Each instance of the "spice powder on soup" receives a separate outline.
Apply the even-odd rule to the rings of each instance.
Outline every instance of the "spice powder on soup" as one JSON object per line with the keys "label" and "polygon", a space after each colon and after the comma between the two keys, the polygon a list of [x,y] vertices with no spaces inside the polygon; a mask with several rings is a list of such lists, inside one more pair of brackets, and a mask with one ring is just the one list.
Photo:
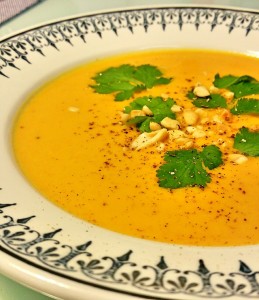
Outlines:
{"label": "spice powder on soup", "polygon": [[[256,78],[259,62],[257,58],[231,53],[197,50],[170,50],[166,49],[125,54],[95,61],[76,68],[55,78],[32,94],[18,114],[13,130],[13,146],[17,161],[25,177],[41,194],[61,208],[82,219],[110,230],[145,239],[177,244],[194,245],[223,246],[257,244],[259,240],[259,217],[257,196],[259,192],[259,158],[241,151],[251,151],[241,146],[246,137],[258,141],[254,135],[259,127],[259,116],[255,113],[232,113],[225,106],[233,103],[226,96],[227,102],[212,94],[217,94],[217,88],[211,84],[227,74],[239,76],[247,75]],[[134,74],[144,81],[147,75],[135,66],[154,66],[163,74],[159,77],[154,69],[151,79],[119,95],[117,100],[115,92],[104,93],[97,90],[101,88],[98,75],[110,68],[125,66],[134,66]],[[177,164],[177,182],[171,183],[167,175],[170,164]],[[193,124],[184,116],[184,112],[197,117]],[[195,181],[186,181],[183,174],[195,175]],[[235,109],[243,110],[243,103],[239,102]],[[151,113],[147,103],[154,100]],[[206,107],[208,101],[216,107]],[[139,110],[138,103],[145,103]],[[174,169],[169,173],[174,177]]]}

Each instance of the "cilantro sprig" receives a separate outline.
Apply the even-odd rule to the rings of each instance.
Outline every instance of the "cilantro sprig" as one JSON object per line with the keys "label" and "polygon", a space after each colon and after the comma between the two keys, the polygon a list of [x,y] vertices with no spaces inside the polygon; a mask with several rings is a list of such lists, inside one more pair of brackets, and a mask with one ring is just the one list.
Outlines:
{"label": "cilantro sprig", "polygon": [[239,130],[239,131],[236,135],[234,141],[234,148],[247,155],[252,156],[259,156],[259,132],[250,131],[248,128],[244,127]]}
{"label": "cilantro sprig", "polygon": [[129,125],[134,124],[138,127],[141,132],[150,132],[150,122],[154,122],[158,123],[162,121],[165,117],[169,117],[175,120],[175,113],[171,112],[171,107],[176,103],[171,97],[165,100],[161,97],[145,97],[140,97],[131,102],[130,105],[124,108],[124,112],[128,114],[133,110],[142,110],[144,106],[147,106],[153,114],[150,116],[138,116],[131,119],[127,122]]}
{"label": "cilantro sprig", "polygon": [[166,163],[161,166],[157,171],[157,174],[160,187],[174,189],[191,186],[196,186],[205,187],[211,180],[210,174],[208,173],[206,169],[211,170],[219,166],[223,163],[222,158],[222,154],[218,147],[213,145],[205,146],[201,152],[195,149],[183,150],[172,151],[168,151],[165,155],[164,159]]}
{"label": "cilantro sprig", "polygon": [[243,114],[259,114],[259,100],[255,98],[245,98],[247,96],[255,94],[259,94],[259,81],[252,77],[248,75],[239,76],[229,75],[224,76],[220,77],[220,75],[216,74],[213,82],[214,86],[220,89],[225,89],[231,91],[234,95],[234,99],[232,103],[228,103],[225,97],[224,97],[218,93],[212,93],[208,96],[204,97],[197,97],[192,91],[188,92],[187,97],[193,101],[193,105],[200,108],[225,108],[229,109],[231,113],[236,115]]}
{"label": "cilantro sprig", "polygon": [[252,77],[247,75],[239,76],[228,75],[221,77],[217,74],[216,73],[213,83],[215,87],[228,89],[234,93],[234,98],[239,98],[250,95],[259,93],[259,81]]}
{"label": "cilantro sprig", "polygon": [[231,75],[227,75],[220,77],[220,75],[218,74],[216,74],[213,82],[216,87],[221,88],[228,88],[234,85],[238,84],[242,82],[249,82],[256,81],[254,78],[248,75],[237,76]]}
{"label": "cilantro sprig", "polygon": [[139,92],[146,89],[149,89],[157,85],[170,84],[171,78],[162,77],[162,72],[155,66],[150,65],[146,64],[146,65],[135,66],[127,64],[125,64],[117,67],[111,67],[99,73],[95,76],[93,78],[95,81],[97,83],[91,86],[97,93],[103,94],[107,94],[114,93],[116,101],[121,101],[126,100],[132,97],[134,93]]}
{"label": "cilantro sprig", "polygon": [[218,94],[211,94],[210,96],[204,97],[197,97],[193,92],[189,92],[187,95],[187,97],[192,100],[193,100],[193,105],[200,108],[227,108],[227,103],[226,99],[222,96]]}
{"label": "cilantro sprig", "polygon": [[259,114],[259,101],[258,99],[246,98],[241,98],[237,100],[234,106],[234,107],[231,108],[230,112],[235,115],[246,114]]}

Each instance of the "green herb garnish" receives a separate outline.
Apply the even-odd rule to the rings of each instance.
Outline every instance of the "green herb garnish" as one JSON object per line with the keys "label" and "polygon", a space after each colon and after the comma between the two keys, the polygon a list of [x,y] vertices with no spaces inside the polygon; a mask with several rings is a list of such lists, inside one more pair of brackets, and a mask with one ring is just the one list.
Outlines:
{"label": "green herb garnish", "polygon": [[246,114],[259,114],[259,100],[257,99],[245,98],[241,98],[239,99],[238,99],[234,106],[230,111],[231,113],[235,115]]}
{"label": "green herb garnish", "polygon": [[202,108],[227,108],[227,104],[226,99],[222,96],[218,94],[211,94],[209,97],[205,98],[197,98],[193,100],[193,104],[197,107]]}
{"label": "green herb garnish", "polygon": [[215,168],[222,164],[221,152],[218,147],[211,145],[206,147],[200,152],[195,149],[188,150],[168,151],[165,155],[164,159],[166,163],[164,164],[158,169],[157,174],[159,182],[159,186],[161,187],[173,189],[190,186],[196,186],[205,187],[211,180],[210,174],[207,172],[206,168],[210,169],[210,170]]}
{"label": "green herb garnish", "polygon": [[222,156],[222,154],[218,147],[214,145],[210,145],[204,147],[202,152],[200,154],[204,164],[209,170],[211,170],[217,167],[223,163]]}
{"label": "green herb garnish", "polygon": [[240,98],[248,95],[257,94],[259,93],[259,82],[254,78],[250,76],[246,75],[241,76],[239,77],[231,75],[227,75],[222,77],[219,76],[219,74],[216,74],[215,78],[213,83],[215,87],[228,89],[234,93],[234,98]]}
{"label": "green herb garnish", "polygon": [[106,94],[115,93],[115,100],[120,101],[128,99],[132,97],[134,93],[162,84],[166,84],[170,83],[171,79],[162,77],[162,73],[157,67],[149,65],[134,66],[126,64],[118,67],[113,67],[109,68],[104,71],[99,73],[93,78],[96,82],[96,85],[91,86],[96,92],[102,94]]}
{"label": "green herb garnish", "polygon": [[227,75],[220,77],[220,75],[218,74],[216,74],[213,82],[216,87],[221,88],[225,88],[227,89],[232,86],[236,84],[238,84],[242,82],[251,82],[256,81],[253,77],[246,75],[241,76]]}
{"label": "green herb garnish", "polygon": [[171,107],[175,104],[174,100],[171,98],[167,98],[169,99],[165,100],[161,97],[139,97],[141,98],[136,98],[132,103],[131,101],[130,105],[124,108],[124,112],[129,114],[132,110],[142,110],[144,106],[146,106],[152,111],[152,115],[148,116],[138,116],[131,119],[127,122],[129,125],[134,124],[138,127],[141,132],[150,132],[150,122],[154,122],[159,123],[166,117],[171,117],[169,118],[175,119],[175,114],[171,111]]}
{"label": "green herb garnish", "polygon": [[219,108],[219,107],[223,108],[227,108],[227,104],[226,99],[222,96],[218,94],[211,94],[210,96],[204,97],[198,97],[191,91],[190,90],[187,94],[187,97],[191,100],[192,100],[193,105],[200,108]]}
{"label": "green herb garnish", "polygon": [[259,132],[254,132],[245,127],[244,127],[240,129],[239,133],[236,134],[234,141],[234,148],[240,151],[245,154],[249,155],[250,156],[259,156]]}

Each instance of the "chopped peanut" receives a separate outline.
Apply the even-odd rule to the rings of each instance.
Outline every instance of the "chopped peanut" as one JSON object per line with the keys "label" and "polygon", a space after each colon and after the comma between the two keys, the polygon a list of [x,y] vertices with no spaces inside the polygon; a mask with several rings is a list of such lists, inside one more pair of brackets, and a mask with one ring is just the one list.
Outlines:
{"label": "chopped peanut", "polygon": [[222,96],[225,98],[227,99],[225,100],[232,101],[234,97],[234,93],[230,91],[225,91],[221,93],[221,97]]}
{"label": "chopped peanut", "polygon": [[187,109],[183,111],[183,117],[187,125],[194,125],[198,122],[199,118],[199,115],[195,112],[193,110]]}
{"label": "chopped peanut", "polygon": [[180,128],[180,124],[177,120],[169,118],[170,117],[166,117],[161,121],[161,125],[166,128],[169,129],[178,129]]}
{"label": "chopped peanut", "polygon": [[169,136],[169,140],[172,140],[170,141],[177,139],[181,137],[186,137],[185,133],[183,131],[175,129],[176,130],[169,130],[168,132]]}
{"label": "chopped peanut", "polygon": [[220,93],[220,89],[216,87],[213,85],[209,87],[209,89],[210,93],[219,94]]}
{"label": "chopped peanut", "polygon": [[197,108],[195,111],[195,113],[197,113],[199,117],[199,121],[202,125],[203,124],[209,123],[208,113],[205,109],[201,108]]}
{"label": "chopped peanut", "polygon": [[132,110],[130,113],[130,119],[131,119],[138,116],[145,116],[145,113],[141,110]]}
{"label": "chopped peanut", "polygon": [[229,154],[229,156],[228,156],[230,161],[237,164],[241,164],[247,161],[248,159],[247,157],[241,154]]}
{"label": "chopped peanut", "polygon": [[153,114],[153,113],[148,106],[144,105],[142,109],[142,111],[143,111],[145,115],[152,116]]}
{"label": "chopped peanut", "polygon": [[125,113],[122,113],[120,114],[121,122],[126,123],[129,119],[130,115]]}
{"label": "chopped peanut", "polygon": [[206,132],[204,130],[200,129],[196,129],[192,134],[192,137],[195,138],[201,138],[206,136]]}
{"label": "chopped peanut", "polygon": [[192,126],[187,126],[186,129],[187,132],[191,134],[195,132],[197,130],[196,127]]}
{"label": "chopped peanut", "polygon": [[188,126],[187,125],[186,130],[190,135],[191,133],[193,138],[198,138],[205,137],[206,135],[205,131],[202,128],[204,127],[200,126],[195,127],[193,126]]}
{"label": "chopped peanut", "polygon": [[150,146],[156,143],[164,140],[168,135],[168,133],[166,129],[164,128],[159,130],[151,132],[145,132],[141,134],[132,142],[131,147],[132,149],[139,150]]}
{"label": "chopped peanut", "polygon": [[194,94],[199,97],[206,97],[210,96],[210,92],[209,91],[205,86],[201,85],[196,85],[196,86],[193,91]]}
{"label": "chopped peanut", "polygon": [[193,145],[193,141],[190,139],[185,137],[181,137],[175,140],[175,141],[179,146],[180,144],[180,148],[183,149],[188,149],[192,147]]}
{"label": "chopped peanut", "polygon": [[155,131],[161,129],[161,125],[155,122],[150,122],[150,125],[149,126],[151,131]]}
{"label": "chopped peanut", "polygon": [[171,107],[171,111],[175,113],[180,112],[182,111],[182,107],[178,105],[174,105]]}

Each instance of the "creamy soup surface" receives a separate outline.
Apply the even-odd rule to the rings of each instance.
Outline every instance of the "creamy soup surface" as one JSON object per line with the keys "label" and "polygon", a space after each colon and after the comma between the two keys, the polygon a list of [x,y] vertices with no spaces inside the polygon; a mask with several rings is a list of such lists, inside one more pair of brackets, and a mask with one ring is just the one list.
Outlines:
{"label": "creamy soup surface", "polygon": [[[135,128],[122,122],[120,113],[132,100],[114,101],[114,94],[98,94],[92,89],[94,75],[106,69],[126,64],[137,65],[150,64],[158,67],[165,77],[173,78],[170,84],[156,86],[151,89],[138,93],[135,97],[148,95],[172,97],[180,107],[193,109],[193,103],[185,96],[198,82],[208,87],[212,84],[215,74],[250,75],[258,79],[259,59],[239,54],[194,50],[159,50],[126,54],[94,61],[76,68],[51,81],[32,94],[20,111],[16,120],[13,133],[13,145],[18,164],[27,179],[40,193],[60,207],[74,215],[87,221],[113,231],[136,237],[163,242],[188,245],[221,246],[259,244],[259,158],[251,157],[242,164],[237,164],[225,158],[230,154],[233,141],[231,131],[243,127],[259,126],[259,117],[255,115],[247,115],[231,116],[231,120],[220,119],[224,114],[224,110],[219,108],[210,111],[208,117],[215,118],[209,136],[195,140],[195,144],[198,148],[205,144],[216,144],[223,152],[224,164],[210,171],[211,181],[205,188],[193,187],[170,189],[159,187],[156,171],[163,162],[163,158],[166,151],[177,149],[182,146],[166,142],[159,149],[157,144],[137,151],[131,148],[131,144],[140,134]],[[205,128],[206,124],[199,124],[201,128]]]}

